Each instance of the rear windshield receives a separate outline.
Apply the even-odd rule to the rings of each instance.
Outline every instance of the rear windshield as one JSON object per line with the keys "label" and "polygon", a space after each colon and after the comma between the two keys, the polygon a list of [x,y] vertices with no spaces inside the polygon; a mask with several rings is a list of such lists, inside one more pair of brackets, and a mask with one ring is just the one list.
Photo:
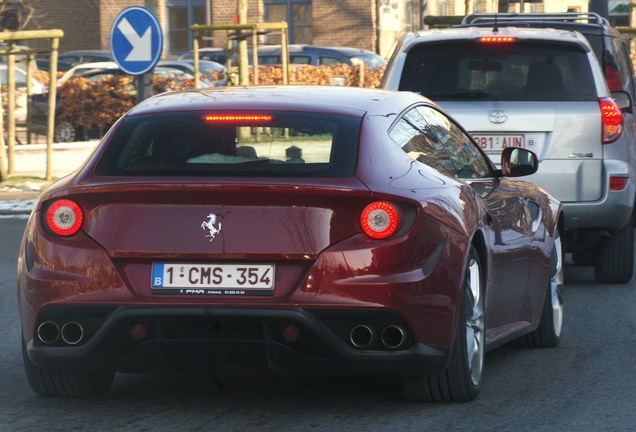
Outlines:
{"label": "rear windshield", "polygon": [[107,147],[96,168],[97,175],[116,176],[243,176],[305,177],[344,177],[352,175],[355,165],[358,138],[361,118],[350,116],[295,112],[210,112],[171,113],[131,116],[124,119],[108,143]]}
{"label": "rear windshield", "polygon": [[572,45],[537,43],[485,44],[471,41],[460,42],[433,44],[422,44],[413,48],[408,54],[399,89],[418,92],[436,101],[455,100],[530,101],[596,101],[596,91],[587,55],[581,48]]}

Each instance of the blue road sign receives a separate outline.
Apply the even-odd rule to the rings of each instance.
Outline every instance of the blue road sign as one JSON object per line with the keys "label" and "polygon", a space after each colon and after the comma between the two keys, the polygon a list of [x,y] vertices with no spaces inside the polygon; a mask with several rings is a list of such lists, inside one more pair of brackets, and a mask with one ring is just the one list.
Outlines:
{"label": "blue road sign", "polygon": [[163,47],[163,34],[158,20],[155,14],[145,7],[132,6],[122,11],[115,20],[111,28],[110,39],[111,52],[115,61],[123,71],[131,75],[141,75],[151,70],[160,59]]}

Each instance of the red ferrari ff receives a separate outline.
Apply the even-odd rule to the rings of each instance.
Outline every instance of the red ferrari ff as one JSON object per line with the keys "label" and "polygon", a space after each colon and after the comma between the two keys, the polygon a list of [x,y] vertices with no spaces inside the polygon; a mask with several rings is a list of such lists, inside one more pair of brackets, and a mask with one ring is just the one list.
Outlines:
{"label": "red ferrari ff", "polygon": [[527,182],[510,180],[536,172],[537,156],[523,148],[505,148],[499,165],[493,164],[461,127],[433,102],[414,93],[342,87],[283,86],[279,87],[227,88],[161,94],[140,104],[120,119],[81,168],[42,191],[27,224],[18,260],[17,279],[25,369],[34,392],[47,396],[85,396],[107,393],[116,372],[141,372],[165,365],[204,361],[211,366],[256,360],[277,372],[311,374],[335,371],[357,374],[390,374],[401,380],[408,400],[467,401],[476,397],[482,385],[485,351],[516,339],[530,346],[549,347],[559,344],[562,325],[563,256],[561,204],[545,191]]}

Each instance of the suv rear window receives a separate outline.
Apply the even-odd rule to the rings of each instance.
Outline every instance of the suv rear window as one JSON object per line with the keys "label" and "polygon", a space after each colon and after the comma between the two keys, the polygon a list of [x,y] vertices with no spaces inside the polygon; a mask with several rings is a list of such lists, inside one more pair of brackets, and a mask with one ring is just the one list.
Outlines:
{"label": "suv rear window", "polygon": [[166,113],[131,116],[124,118],[107,145],[106,149],[96,168],[97,175],[112,176],[124,175],[129,176],[239,176],[312,177],[345,177],[353,174],[361,118],[350,116],[295,112],[209,112]]}
{"label": "suv rear window", "polygon": [[399,89],[418,92],[436,101],[465,100],[536,101],[587,101],[596,100],[595,88],[586,53],[580,48],[572,45],[526,42],[489,44],[470,41],[422,44],[415,47],[408,53]]}

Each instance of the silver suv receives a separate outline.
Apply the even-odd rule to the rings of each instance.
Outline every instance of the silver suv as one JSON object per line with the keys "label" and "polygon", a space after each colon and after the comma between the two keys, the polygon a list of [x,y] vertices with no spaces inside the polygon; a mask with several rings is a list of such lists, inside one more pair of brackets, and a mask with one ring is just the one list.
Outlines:
{"label": "silver suv", "polygon": [[567,233],[567,249],[578,264],[594,266],[597,281],[605,283],[626,283],[631,279],[633,263],[633,210],[636,193],[635,129],[631,95],[624,91],[610,92],[599,62],[586,38],[580,32],[547,28],[491,27],[475,26],[410,33],[402,37],[388,64],[382,83],[383,88],[418,92],[436,101],[459,121],[486,152],[496,156],[504,147],[517,146],[533,150],[540,159],[539,171],[527,179],[549,190],[564,204]]}

